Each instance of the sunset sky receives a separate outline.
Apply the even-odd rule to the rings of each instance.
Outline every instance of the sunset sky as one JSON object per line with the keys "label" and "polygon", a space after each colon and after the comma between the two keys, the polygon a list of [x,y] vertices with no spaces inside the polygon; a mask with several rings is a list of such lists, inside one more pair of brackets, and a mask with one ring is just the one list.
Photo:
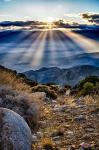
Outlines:
{"label": "sunset sky", "polygon": [[53,20],[57,19],[62,18],[66,19],[67,21],[84,22],[84,21],[80,15],[80,14],[89,12],[94,13],[98,13],[99,11],[99,0],[0,0],[0,21],[11,20],[46,20],[50,18],[54,19]]}

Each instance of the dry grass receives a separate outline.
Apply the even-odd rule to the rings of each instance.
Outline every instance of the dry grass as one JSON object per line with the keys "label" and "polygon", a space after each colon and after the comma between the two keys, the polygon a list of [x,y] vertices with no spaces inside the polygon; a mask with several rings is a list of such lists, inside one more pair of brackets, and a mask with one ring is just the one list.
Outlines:
{"label": "dry grass", "polygon": [[0,69],[0,85],[6,85],[7,87],[7,85],[13,88],[14,90],[26,92],[30,92],[31,90],[30,86],[26,84],[25,83],[22,78],[16,77],[18,76],[14,73],[10,71],[2,69]]}
{"label": "dry grass", "polygon": [[14,111],[23,117],[27,122],[32,130],[33,131],[38,128],[38,121],[41,113],[38,111],[42,111],[40,109],[43,104],[43,102],[46,96],[45,93],[39,93],[41,92],[33,93],[32,91],[32,87],[28,84],[27,83],[28,79],[24,78],[25,77],[20,76],[14,71],[8,69],[1,66],[0,67],[0,107],[2,107],[10,109]]}
{"label": "dry grass", "polygon": [[11,89],[11,88],[3,86],[0,86],[0,107],[6,108],[10,109],[14,111],[20,115],[26,120],[29,125],[31,129],[35,129],[38,126],[37,121],[38,123],[39,113],[38,106],[36,102],[33,98],[31,94],[24,94],[23,96],[23,93],[19,92],[16,91]]}
{"label": "dry grass", "polygon": [[55,144],[51,138],[43,138],[39,144],[37,144],[33,145],[32,149],[35,150],[39,149],[42,150],[56,150],[55,146],[56,148]]}

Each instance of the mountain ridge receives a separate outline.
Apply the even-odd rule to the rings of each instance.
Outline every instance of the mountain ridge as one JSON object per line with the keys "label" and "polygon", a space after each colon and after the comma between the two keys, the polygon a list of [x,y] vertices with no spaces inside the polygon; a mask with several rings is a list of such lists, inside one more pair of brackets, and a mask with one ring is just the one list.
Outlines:
{"label": "mountain ridge", "polygon": [[38,70],[32,70],[24,72],[24,73],[26,76],[28,78],[37,82],[38,83],[45,84],[49,83],[53,83],[57,84],[62,85],[68,84],[72,86],[76,85],[79,81],[89,76],[99,76],[99,67],[97,67],[89,65],[83,65],[74,67],[68,69],[55,67],[47,68],[45,67]]}

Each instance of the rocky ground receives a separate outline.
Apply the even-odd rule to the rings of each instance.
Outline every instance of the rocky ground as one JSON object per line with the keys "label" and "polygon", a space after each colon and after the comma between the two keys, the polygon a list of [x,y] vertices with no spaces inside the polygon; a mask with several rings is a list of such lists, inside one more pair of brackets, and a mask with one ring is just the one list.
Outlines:
{"label": "rocky ground", "polygon": [[59,98],[55,101],[48,102],[44,102],[44,106],[40,109],[42,109],[42,114],[39,123],[39,129],[33,136],[33,149],[38,150],[43,150],[45,146],[46,148],[44,149],[49,150],[77,150],[81,148],[84,150],[84,148],[90,150],[90,149],[95,150],[99,150],[99,120],[98,122],[99,116],[99,98],[98,96],[93,98],[91,96],[87,96],[83,98],[76,98],[69,96],[63,96],[61,97],[57,97]]}
{"label": "rocky ground", "polygon": [[[77,89],[71,89],[72,91],[64,89],[58,88],[57,86],[49,85],[51,86],[44,85],[40,85],[28,79],[22,74],[17,74],[17,72],[6,68],[0,65],[0,107],[6,108],[14,111],[24,118],[28,124],[32,132],[32,142],[33,150],[99,150],[99,120],[98,122],[99,116],[99,79],[96,77],[89,77],[81,82]],[[93,96],[79,97],[81,98],[73,97],[76,95],[84,95],[89,94]],[[70,94],[74,95],[72,96],[65,96]],[[66,89],[71,88],[69,87],[65,87]],[[51,100],[56,98],[56,100]],[[89,90],[94,89],[91,91]],[[63,95],[61,94],[66,93]],[[98,96],[94,95],[97,94]],[[2,121],[1,124],[2,127]]]}

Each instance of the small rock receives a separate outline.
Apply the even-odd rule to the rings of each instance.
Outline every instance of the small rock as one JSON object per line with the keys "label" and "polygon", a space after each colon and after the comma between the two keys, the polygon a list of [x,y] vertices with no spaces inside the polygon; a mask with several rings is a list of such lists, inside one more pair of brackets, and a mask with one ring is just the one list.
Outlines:
{"label": "small rock", "polygon": [[67,149],[70,150],[75,150],[75,147],[73,146],[71,146]]}
{"label": "small rock", "polygon": [[74,134],[73,131],[68,131],[67,134],[69,134],[73,135]]}
{"label": "small rock", "polygon": [[54,141],[60,140],[60,136],[56,136],[54,137],[53,138]]}
{"label": "small rock", "polygon": [[91,150],[91,148],[90,144],[84,142],[79,145],[81,146],[80,150]]}
{"label": "small rock", "polygon": [[32,135],[32,142],[34,143],[38,141],[37,137],[34,133],[34,135]]}
{"label": "small rock", "polygon": [[73,138],[74,137],[74,133],[72,131],[68,131],[65,133],[68,138]]}
{"label": "small rock", "polygon": [[42,138],[43,137],[43,133],[41,132],[37,132],[37,136],[38,138]]}
{"label": "small rock", "polygon": [[39,126],[43,128],[45,128],[47,123],[45,122],[47,121],[38,121]]}
{"label": "small rock", "polygon": [[54,100],[51,102],[56,104],[58,102]]}
{"label": "small rock", "polygon": [[61,105],[63,106],[59,105],[54,105],[56,106],[52,109],[56,112],[63,112],[67,109],[67,105]]}
{"label": "small rock", "polygon": [[94,128],[86,128],[85,131],[88,132],[93,132],[94,130]]}
{"label": "small rock", "polygon": [[53,133],[52,133],[51,137],[57,137],[55,136],[63,137],[64,136],[64,132],[60,130],[58,131],[57,131]]}
{"label": "small rock", "polygon": [[86,122],[86,118],[82,115],[78,115],[80,116],[74,118],[74,122],[75,121],[79,123],[83,123]]}
{"label": "small rock", "polygon": [[71,96],[70,95],[71,90],[69,89],[67,90],[65,95],[67,96]]}

